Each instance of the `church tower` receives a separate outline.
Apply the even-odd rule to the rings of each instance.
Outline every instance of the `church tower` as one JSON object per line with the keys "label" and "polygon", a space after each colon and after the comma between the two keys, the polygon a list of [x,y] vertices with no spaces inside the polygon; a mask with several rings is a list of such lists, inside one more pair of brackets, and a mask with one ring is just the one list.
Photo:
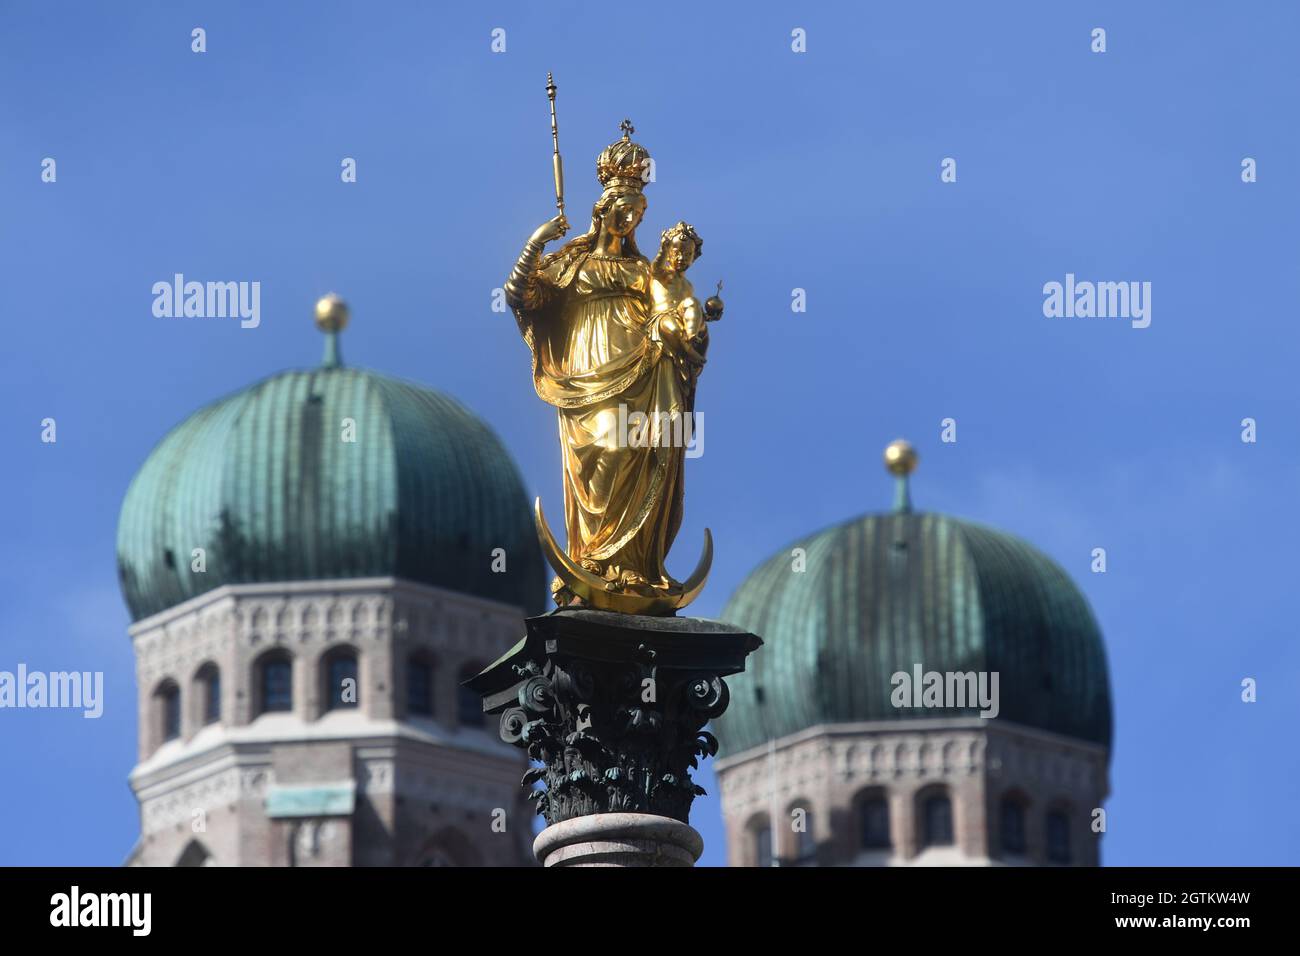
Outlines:
{"label": "church tower", "polygon": [[134,477],[121,510],[117,546],[120,581],[131,615],[139,697],[139,760],[129,779],[140,806],[141,835],[128,863],[136,865],[506,865],[531,863],[532,811],[521,798],[522,756],[485,723],[479,699],[459,684],[509,649],[522,631],[523,616],[540,611],[545,583],[521,475],[495,434],[463,406],[434,390],[342,364],[337,340],[349,317],[345,304],[331,295],[316,306],[326,352],[320,367],[276,374],[195,412],[163,438]]}
{"label": "church tower", "polygon": [[917,455],[906,442],[896,442],[886,450],[886,464],[897,480],[893,511],[863,516],[811,535],[768,559],[739,587],[722,614],[726,620],[763,636],[766,646],[732,682],[731,708],[715,722],[724,751],[717,763],[731,865],[1098,865],[1113,723],[1103,640],[1086,600],[1062,568],[1032,546],[1006,533],[947,516],[912,511],[909,483]]}

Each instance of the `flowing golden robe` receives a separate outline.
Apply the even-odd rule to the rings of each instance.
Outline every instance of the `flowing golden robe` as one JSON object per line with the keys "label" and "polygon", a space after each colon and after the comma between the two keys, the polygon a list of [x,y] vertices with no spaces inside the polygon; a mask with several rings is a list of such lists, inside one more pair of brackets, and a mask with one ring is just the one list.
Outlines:
{"label": "flowing golden robe", "polygon": [[567,552],[588,570],[627,586],[671,586],[663,562],[682,520],[684,447],[648,442],[638,448],[624,429],[638,411],[652,422],[665,420],[656,416],[688,413],[686,382],[650,327],[650,266],[643,257],[606,256],[579,250],[548,259],[530,278],[523,306],[515,312],[524,338],[532,350],[534,383],[539,396],[557,408],[564,469]]}

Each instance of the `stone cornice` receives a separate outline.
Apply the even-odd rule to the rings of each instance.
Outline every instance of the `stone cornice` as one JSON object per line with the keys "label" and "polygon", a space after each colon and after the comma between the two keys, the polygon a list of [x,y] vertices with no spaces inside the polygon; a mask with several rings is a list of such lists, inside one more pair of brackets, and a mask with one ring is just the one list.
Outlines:
{"label": "stone cornice", "polygon": [[329,720],[304,723],[284,714],[284,719],[259,727],[262,720],[240,727],[213,725],[188,744],[167,744],[147,760],[137,765],[130,774],[129,782],[137,793],[161,784],[184,778],[189,772],[209,773],[211,764],[227,757],[237,763],[245,759],[262,759],[272,746],[280,744],[329,741],[346,741],[359,748],[385,744],[396,746],[401,742],[444,749],[462,755],[469,755],[501,762],[516,772],[522,764],[519,753],[484,729],[468,729],[450,732],[435,727],[436,733],[399,721],[376,721],[370,720],[331,724]]}
{"label": "stone cornice", "polygon": [[[1017,737],[1050,745],[1062,745],[1093,754],[1108,761],[1110,751],[1102,745],[999,719],[990,720],[978,717],[960,718],[910,718],[906,720],[819,724],[775,741],[775,749],[779,751],[822,737],[830,739],[855,736],[921,734],[976,730],[994,734]],[[769,751],[769,745],[765,744],[715,760],[713,769],[719,773],[758,758],[765,758]]]}
{"label": "stone cornice", "polygon": [[246,598],[291,598],[324,593],[351,594],[380,591],[392,596],[406,596],[442,602],[450,608],[465,611],[477,611],[522,617],[522,609],[509,604],[394,577],[330,579],[229,585],[223,585],[130,625],[127,632],[132,638],[167,625],[179,619],[233,599]]}

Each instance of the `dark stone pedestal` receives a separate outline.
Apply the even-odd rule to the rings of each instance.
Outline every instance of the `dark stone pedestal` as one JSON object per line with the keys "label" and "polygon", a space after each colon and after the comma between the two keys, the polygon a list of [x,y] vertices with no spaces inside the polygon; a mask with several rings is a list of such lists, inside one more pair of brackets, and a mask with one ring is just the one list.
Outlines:
{"label": "dark stone pedestal", "polygon": [[[512,650],[465,684],[483,696],[485,713],[500,714],[501,738],[526,750],[530,758],[543,764],[524,775],[524,787],[542,780],[546,789],[532,791],[539,811],[551,827],[593,814],[636,814],[670,818],[687,825],[692,800],[703,791],[689,777],[700,756],[716,754],[718,741],[702,727],[726,709],[730,695],[722,678],[743,671],[746,656],[763,643],[757,636],[721,622],[681,617],[645,617],[582,609],[565,609],[526,620],[526,635]],[[610,829],[590,821],[594,833]]]}

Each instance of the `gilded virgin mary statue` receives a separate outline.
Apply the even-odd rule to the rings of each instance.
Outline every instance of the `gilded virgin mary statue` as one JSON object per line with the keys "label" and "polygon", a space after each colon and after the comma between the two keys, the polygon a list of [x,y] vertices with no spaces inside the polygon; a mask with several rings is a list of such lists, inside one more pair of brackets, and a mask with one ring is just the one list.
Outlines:
{"label": "gilded virgin mary statue", "polygon": [[536,517],[543,548],[558,576],[551,586],[557,603],[642,614],[670,614],[700,593],[711,562],[712,546],[708,531],[698,569],[683,583],[671,578],[664,562],[682,521],[685,453],[693,425],[695,385],[709,344],[705,319],[721,315],[721,301],[714,298],[701,307],[683,274],[703,248],[698,234],[684,221],[665,231],[654,263],[639,250],[635,235],[645,213],[649,151],[631,140],[632,126],[624,121],[622,138],[599,153],[596,172],[603,191],[593,206],[589,230],[546,255],[545,244],[563,237],[570,228],[563,212],[534,230],[503,289],[531,355],[536,394],[556,408],[563,467],[567,547],[561,550],[555,542],[537,499]]}

